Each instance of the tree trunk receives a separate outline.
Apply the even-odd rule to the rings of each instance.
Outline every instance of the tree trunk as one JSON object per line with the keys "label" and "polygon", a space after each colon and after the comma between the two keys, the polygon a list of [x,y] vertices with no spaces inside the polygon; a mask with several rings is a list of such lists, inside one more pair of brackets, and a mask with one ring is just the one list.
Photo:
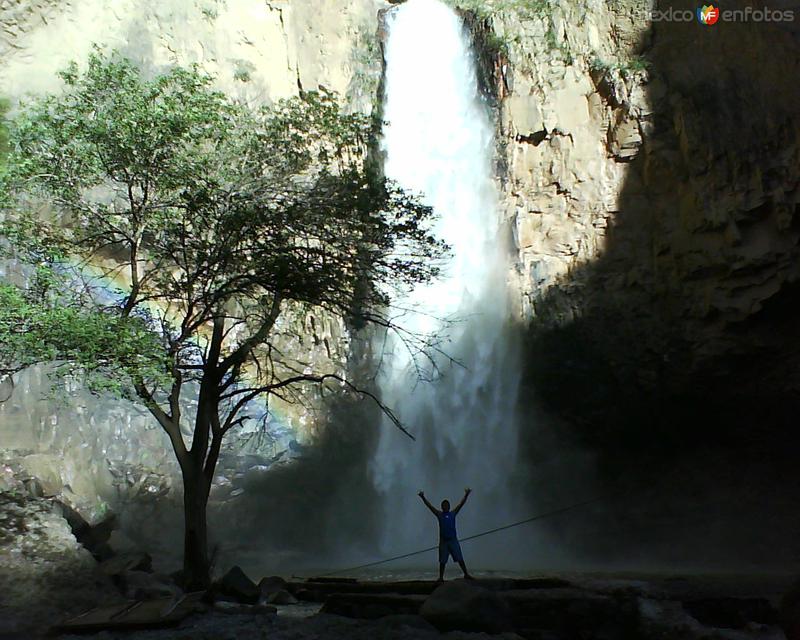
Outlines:
{"label": "tree trunk", "polygon": [[184,549],[183,578],[184,588],[188,591],[206,590],[210,585],[210,565],[208,553],[207,534],[207,513],[208,491],[202,470],[195,470],[190,462],[183,471],[184,497]]}

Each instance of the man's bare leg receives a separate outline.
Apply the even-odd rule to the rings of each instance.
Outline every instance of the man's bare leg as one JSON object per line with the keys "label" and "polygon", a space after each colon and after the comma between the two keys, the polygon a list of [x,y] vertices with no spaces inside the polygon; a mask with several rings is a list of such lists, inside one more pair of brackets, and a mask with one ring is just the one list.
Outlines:
{"label": "man's bare leg", "polygon": [[459,560],[458,563],[463,572],[464,576],[465,579],[469,580],[473,580],[474,578],[469,574],[466,566],[464,560]]}
{"label": "man's bare leg", "polygon": [[444,573],[446,564],[444,563],[440,563],[439,566],[439,576],[438,581],[443,583],[444,579]]}

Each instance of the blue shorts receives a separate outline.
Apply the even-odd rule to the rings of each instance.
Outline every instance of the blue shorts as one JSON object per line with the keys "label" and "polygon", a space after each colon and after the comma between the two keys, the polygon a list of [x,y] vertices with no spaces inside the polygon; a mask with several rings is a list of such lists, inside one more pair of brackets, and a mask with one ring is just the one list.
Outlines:
{"label": "blue shorts", "polygon": [[446,564],[449,556],[456,562],[462,562],[463,558],[460,546],[457,539],[453,538],[448,540],[444,539],[440,539],[439,546],[439,564]]}

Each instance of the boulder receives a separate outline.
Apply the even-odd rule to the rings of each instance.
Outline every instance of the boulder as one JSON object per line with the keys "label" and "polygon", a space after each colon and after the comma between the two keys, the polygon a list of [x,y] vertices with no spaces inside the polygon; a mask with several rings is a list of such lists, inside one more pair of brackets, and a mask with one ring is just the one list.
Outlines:
{"label": "boulder", "polygon": [[125,554],[141,552],[142,545],[134,541],[119,529],[115,529],[111,534],[108,541],[109,546],[113,549],[115,553],[121,553]]}
{"label": "boulder", "polygon": [[591,638],[604,639],[616,639],[634,634],[639,622],[639,613],[635,597],[602,595],[575,588],[559,588],[555,589],[539,589],[513,590],[502,593],[502,598],[510,608],[514,625],[516,629],[549,631],[569,637],[579,637],[583,634],[591,634]]}
{"label": "boulder", "polygon": [[352,618],[365,619],[374,619],[397,615],[418,615],[421,607],[425,600],[425,596],[417,595],[405,595],[386,593],[373,594],[357,593],[334,593],[328,596],[320,612]]}
{"label": "boulder", "polygon": [[437,632],[436,628],[429,622],[419,615],[407,614],[394,614],[380,618],[380,623],[382,627],[402,628],[408,628],[430,632]]}
{"label": "boulder", "polygon": [[289,591],[289,584],[282,578],[279,576],[269,576],[261,579],[258,584],[258,588],[262,599],[266,599],[269,595],[278,591]]}
{"label": "boulder", "polygon": [[437,588],[426,600],[420,610],[420,615],[440,630],[445,631],[458,630],[472,632],[498,633],[513,630],[512,618],[510,606],[496,593],[469,582],[460,580],[446,583]]}
{"label": "boulder", "polygon": [[54,503],[68,524],[78,542],[84,546],[98,561],[103,561],[112,557],[114,553],[108,543],[110,537],[113,531],[117,526],[117,519],[114,514],[110,514],[103,520],[95,525],[91,525],[81,514],[65,502],[56,500]]}
{"label": "boulder", "polygon": [[111,577],[118,576],[129,571],[136,571],[149,573],[152,572],[152,559],[150,555],[146,553],[141,552],[139,553],[127,553],[119,554],[100,563],[99,569],[103,574]]}
{"label": "boulder", "polygon": [[220,595],[224,597],[218,599],[231,599],[237,602],[248,604],[255,604],[259,601],[260,592],[259,588],[244,572],[240,567],[234,565],[214,586],[215,595]]}
{"label": "boulder", "polygon": [[256,614],[267,615],[278,613],[276,607],[261,604],[253,605],[227,601],[216,601],[213,606],[214,610],[229,614],[240,615],[252,615]]}
{"label": "boulder", "polygon": [[59,494],[63,490],[64,482],[62,476],[64,464],[62,458],[56,455],[50,454],[37,453],[28,455],[19,460],[22,473],[37,481],[42,493],[41,495],[52,496]]}
{"label": "boulder", "polygon": [[753,623],[764,625],[774,625],[778,623],[778,612],[766,598],[759,598],[717,597],[692,600],[683,603],[685,610],[695,619],[707,626],[716,628],[737,629],[744,629]]}
{"label": "boulder", "polygon": [[794,582],[783,596],[780,603],[780,624],[786,636],[787,640],[800,640],[800,580]]}
{"label": "boulder", "polygon": [[265,597],[265,602],[269,604],[281,605],[298,604],[298,599],[286,590],[278,590],[270,593]]}
{"label": "boulder", "polygon": [[168,597],[177,598],[182,595],[183,591],[167,577],[142,571],[125,571],[114,578],[126,598],[145,601]]}
{"label": "boulder", "polygon": [[23,482],[27,495],[32,498],[40,498],[44,497],[45,493],[41,482],[37,478],[33,477],[25,480]]}

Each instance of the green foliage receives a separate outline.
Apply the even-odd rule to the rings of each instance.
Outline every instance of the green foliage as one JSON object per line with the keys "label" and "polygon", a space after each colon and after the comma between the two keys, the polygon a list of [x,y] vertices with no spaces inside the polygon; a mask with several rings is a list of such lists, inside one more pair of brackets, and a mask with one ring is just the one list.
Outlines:
{"label": "green foliage", "polygon": [[[7,168],[0,173],[0,216],[5,248],[30,265],[26,287],[0,283],[0,373],[15,371],[38,362],[58,361],[61,372],[83,376],[91,389],[139,399],[166,431],[184,474],[188,522],[194,532],[205,527],[205,506],[224,434],[245,420],[247,403],[260,395],[285,394],[298,384],[335,382],[336,386],[361,391],[335,372],[309,370],[285,360],[287,334],[274,335],[277,321],[286,309],[321,309],[359,326],[369,323],[397,331],[389,309],[392,293],[434,279],[447,248],[430,233],[432,210],[374,172],[368,159],[373,120],[359,113],[345,114],[334,93],[307,92],[254,113],[212,88],[212,79],[196,68],[173,68],[148,80],[126,59],[94,51],[83,70],[74,63],[62,73],[66,91],[26,104],[10,127],[11,151]],[[209,586],[209,562],[202,542],[186,546],[184,569],[189,589]],[[115,292],[101,291],[80,266],[103,264],[103,275],[120,283]],[[198,383],[197,411],[187,426],[180,397],[189,382]],[[436,343],[403,331],[403,341],[424,358]],[[183,439],[191,431],[191,449]]]}
{"label": "green foliage", "polygon": [[6,116],[10,107],[8,99],[0,98],[0,172],[4,168],[6,157],[9,151],[9,136]]}
{"label": "green foliage", "polygon": [[[541,22],[544,26],[544,44],[546,49],[561,55],[560,56],[566,64],[572,64],[572,54],[567,44],[558,40],[551,18],[556,0],[444,0],[452,7],[471,11],[483,19],[491,19],[500,13],[506,14],[506,21],[510,24],[517,22]],[[522,43],[519,36],[492,34],[485,43],[490,53],[507,57],[512,49],[516,46],[530,47],[530,43]]]}
{"label": "green foliage", "polygon": [[[160,338],[152,332],[142,317],[122,317],[116,313],[97,308],[78,306],[66,296],[38,296],[39,291],[21,288],[7,283],[0,283],[0,343],[2,347],[4,366],[0,372],[8,374],[36,363],[54,361],[60,363],[59,374],[80,374],[93,392],[111,392],[116,395],[130,395],[134,378],[163,383],[165,378],[164,353]],[[55,273],[43,274],[41,268],[37,279],[58,283],[63,281]]]}
{"label": "green foliage", "polygon": [[[195,68],[175,68],[146,80],[128,60],[94,51],[82,72],[75,63],[62,73],[66,92],[29,103],[12,124],[12,159],[0,185],[5,221],[2,232],[18,256],[37,267],[19,298],[5,291],[19,321],[32,314],[24,332],[0,346],[0,360],[9,368],[55,358],[73,363],[82,371],[106,375],[109,388],[132,387],[153,411],[158,392],[179,393],[185,381],[225,377],[226,388],[240,381],[248,366],[259,393],[285,387],[287,370],[275,362],[261,367],[256,348],[273,355],[271,331],[282,308],[294,304],[317,306],[355,321],[390,325],[385,309],[393,290],[406,289],[436,276],[445,247],[428,232],[432,211],[374,173],[366,162],[373,122],[366,115],[343,113],[336,96],[328,91],[308,92],[253,113],[212,88],[212,79]],[[104,274],[119,281],[116,304],[101,301],[71,264],[97,264],[113,256],[115,263]],[[46,201],[59,213],[54,222],[30,212]],[[212,326],[226,328],[215,345]],[[216,359],[228,363],[221,372],[208,363]]]}
{"label": "green foliage", "polygon": [[373,107],[373,111],[377,111],[379,107],[374,103],[381,98],[378,94],[382,68],[382,58],[377,37],[370,24],[358,24],[353,27],[353,42],[350,59],[350,65],[352,69],[352,75],[347,92],[348,101],[352,104],[366,98]]}
{"label": "green foliage", "polygon": [[236,60],[233,76],[235,80],[242,82],[249,82],[252,78],[252,74],[256,69],[255,65],[246,60]]}
{"label": "green foliage", "polygon": [[488,53],[494,57],[508,57],[510,48],[509,40],[500,36],[493,32],[491,32],[484,43],[488,50]]}
{"label": "green foliage", "polygon": [[611,61],[595,58],[591,63],[591,69],[603,72],[619,72],[623,77],[627,78],[639,72],[646,71],[650,66],[649,60],[642,56],[632,56],[626,59],[615,61]]}
{"label": "green foliage", "polygon": [[481,17],[490,17],[499,12],[505,12],[514,14],[520,18],[528,20],[540,19],[550,14],[553,0],[446,0],[447,4],[454,7],[472,11]]}

